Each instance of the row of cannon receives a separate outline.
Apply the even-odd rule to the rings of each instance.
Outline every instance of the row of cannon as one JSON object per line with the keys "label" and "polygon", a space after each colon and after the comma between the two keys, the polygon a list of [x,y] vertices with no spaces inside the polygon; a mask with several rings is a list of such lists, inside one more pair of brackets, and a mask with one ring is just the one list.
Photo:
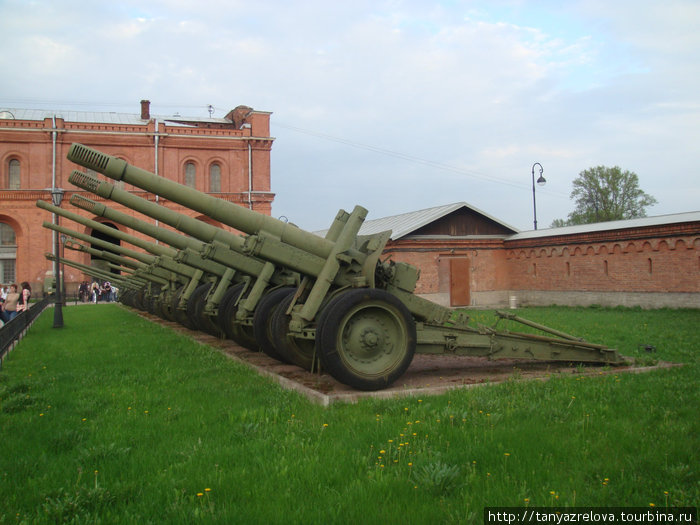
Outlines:
{"label": "row of cannon", "polygon": [[[339,210],[325,237],[161,177],[114,157],[80,144],[72,144],[67,158],[89,172],[73,171],[68,180],[72,184],[107,201],[112,201],[145,216],[143,220],[75,192],[69,203],[93,216],[93,220],[40,200],[36,205],[41,208],[120,241],[118,245],[47,221],[42,225],[66,236],[65,247],[107,261],[107,270],[62,258],[60,262],[101,280],[110,280],[120,288],[120,302],[207,333],[232,340],[242,346],[305,369],[324,371],[343,383],[360,390],[376,390],[388,387],[404,374],[416,353],[481,356],[491,358],[530,359],[620,364],[626,361],[617,351],[526,320],[504,312],[497,315],[538,329],[536,334],[500,330],[472,322],[465,311],[446,308],[414,294],[420,271],[411,264],[379,259],[392,232],[387,231],[371,235],[358,234],[368,211],[358,205],[350,212]],[[91,170],[159,196],[242,233],[236,233],[174,210],[93,176]],[[116,230],[98,219],[122,225]],[[140,238],[126,231],[141,232]]]}

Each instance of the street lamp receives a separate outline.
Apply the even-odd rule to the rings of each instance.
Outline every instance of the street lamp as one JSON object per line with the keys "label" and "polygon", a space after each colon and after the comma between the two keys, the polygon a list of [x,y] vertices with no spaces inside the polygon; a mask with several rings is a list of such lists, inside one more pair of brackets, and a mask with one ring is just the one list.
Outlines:
{"label": "street lamp", "polygon": [[[58,232],[54,230],[53,235],[54,261],[54,273],[56,284],[54,311],[54,319],[53,328],[60,328],[64,327],[62,309],[62,290],[59,259],[60,255],[59,246]],[[61,188],[51,187],[51,193],[53,206],[60,207],[65,191]],[[58,226],[59,222],[58,215],[54,213],[54,224]]]}
{"label": "street lamp", "polygon": [[534,230],[537,230],[536,200],[535,197],[535,177],[534,179],[535,171],[535,167],[539,165],[539,177],[536,181],[538,186],[544,186],[546,183],[546,179],[542,176],[543,170],[541,163],[535,162],[532,167],[532,183],[533,205]]}

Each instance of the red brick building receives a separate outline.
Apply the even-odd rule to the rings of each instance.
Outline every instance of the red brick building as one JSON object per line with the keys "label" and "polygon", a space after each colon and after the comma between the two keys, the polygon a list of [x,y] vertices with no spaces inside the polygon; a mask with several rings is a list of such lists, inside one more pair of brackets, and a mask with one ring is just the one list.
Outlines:
{"label": "red brick building", "polygon": [[[150,101],[141,101],[140,111],[134,114],[31,110],[0,107],[0,283],[29,281],[34,289],[41,289],[45,277],[52,267],[43,254],[52,251],[52,232],[42,227],[42,221],[51,220],[51,214],[35,206],[37,199],[51,202],[50,187],[58,187],[66,190],[62,206],[85,216],[85,212],[66,203],[72,194],[81,192],[66,181],[70,173],[79,167],[65,159],[71,143],[78,142],[123,159],[134,165],[224,199],[269,215],[274,195],[270,191],[270,154],[272,142],[269,125],[270,113],[239,106],[222,118],[193,118],[150,115]],[[65,268],[65,278],[69,292],[85,277],[77,270]],[[197,218],[196,213],[161,199],[159,203]],[[90,265],[89,255],[71,253],[71,259]],[[152,200],[156,197],[127,185],[126,189]],[[75,223],[67,223],[69,227],[84,233],[92,233]],[[115,209],[135,215],[132,211],[110,202]],[[112,224],[130,234],[141,235],[120,226]],[[90,198],[101,200],[89,193]]]}
{"label": "red brick building", "polygon": [[619,305],[653,307],[700,307],[700,212],[695,212],[561,228],[522,232],[465,203],[457,203],[366,222],[360,233],[370,233],[390,229],[394,232],[386,250],[394,259],[411,263],[422,269],[417,292],[439,303],[454,306],[504,306],[514,302],[524,305]]}

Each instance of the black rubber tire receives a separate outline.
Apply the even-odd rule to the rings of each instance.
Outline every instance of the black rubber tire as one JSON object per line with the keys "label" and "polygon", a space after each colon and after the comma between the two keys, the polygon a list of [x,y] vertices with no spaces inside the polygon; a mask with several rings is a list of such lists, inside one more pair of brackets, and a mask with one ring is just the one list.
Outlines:
{"label": "black rubber tire", "polygon": [[197,315],[197,305],[204,301],[213,283],[207,282],[209,283],[204,283],[197,286],[191,295],[187,303],[186,309],[187,315],[191,320],[197,330],[202,331],[206,331],[205,326],[201,324],[201,320]]}
{"label": "black rubber tire", "polygon": [[285,363],[290,362],[277,350],[271,330],[271,325],[272,317],[280,303],[284,299],[295,292],[295,288],[289,287],[281,287],[268,292],[259,301],[254,312],[253,325],[255,337],[259,348],[267,355]]}
{"label": "black rubber tire", "polygon": [[294,298],[292,293],[281,301],[273,314],[271,322],[271,337],[277,350],[287,361],[296,365],[306,370],[311,370],[315,353],[315,344],[313,340],[303,340],[288,336],[290,316],[286,315],[286,312]]}
{"label": "black rubber tire", "polygon": [[326,305],[319,316],[316,334],[316,353],[320,357],[323,369],[339,381],[359,390],[372,391],[388,387],[404,373],[412,361],[416,346],[416,330],[415,321],[406,307],[394,296],[384,290],[369,288],[350,290],[339,295]]}
{"label": "black rubber tire", "polygon": [[204,312],[207,302],[207,298],[209,294],[210,290],[213,285],[207,285],[204,293],[197,298],[193,305],[194,310],[193,315],[194,321],[199,330],[203,331],[218,338],[224,338],[225,336],[224,332],[220,329],[216,319],[208,315]]}
{"label": "black rubber tire", "polygon": [[193,330],[197,330],[197,329],[192,319],[187,312],[187,308],[183,309],[176,308],[180,301],[181,297],[187,287],[183,285],[183,286],[178,289],[178,291],[173,299],[173,310],[175,321],[189,329]]}
{"label": "black rubber tire", "polygon": [[220,306],[217,324],[222,328],[227,337],[235,342],[242,347],[254,351],[260,351],[251,326],[243,325],[236,320],[236,314],[238,306],[238,300],[245,287],[245,283],[239,283],[228,289],[222,301],[222,305]]}

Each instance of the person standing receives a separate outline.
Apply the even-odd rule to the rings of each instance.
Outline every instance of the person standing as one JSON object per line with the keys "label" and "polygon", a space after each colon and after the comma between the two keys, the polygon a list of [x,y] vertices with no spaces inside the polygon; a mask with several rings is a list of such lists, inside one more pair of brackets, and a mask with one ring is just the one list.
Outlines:
{"label": "person standing", "polygon": [[12,284],[8,293],[7,294],[5,301],[2,305],[2,316],[3,322],[7,323],[14,318],[17,314],[17,305],[21,295],[17,291],[17,284]]}
{"label": "person standing", "polygon": [[19,295],[19,298],[16,309],[17,312],[26,311],[29,307],[29,302],[31,295],[31,288],[28,282],[22,282],[21,285],[22,290]]}

